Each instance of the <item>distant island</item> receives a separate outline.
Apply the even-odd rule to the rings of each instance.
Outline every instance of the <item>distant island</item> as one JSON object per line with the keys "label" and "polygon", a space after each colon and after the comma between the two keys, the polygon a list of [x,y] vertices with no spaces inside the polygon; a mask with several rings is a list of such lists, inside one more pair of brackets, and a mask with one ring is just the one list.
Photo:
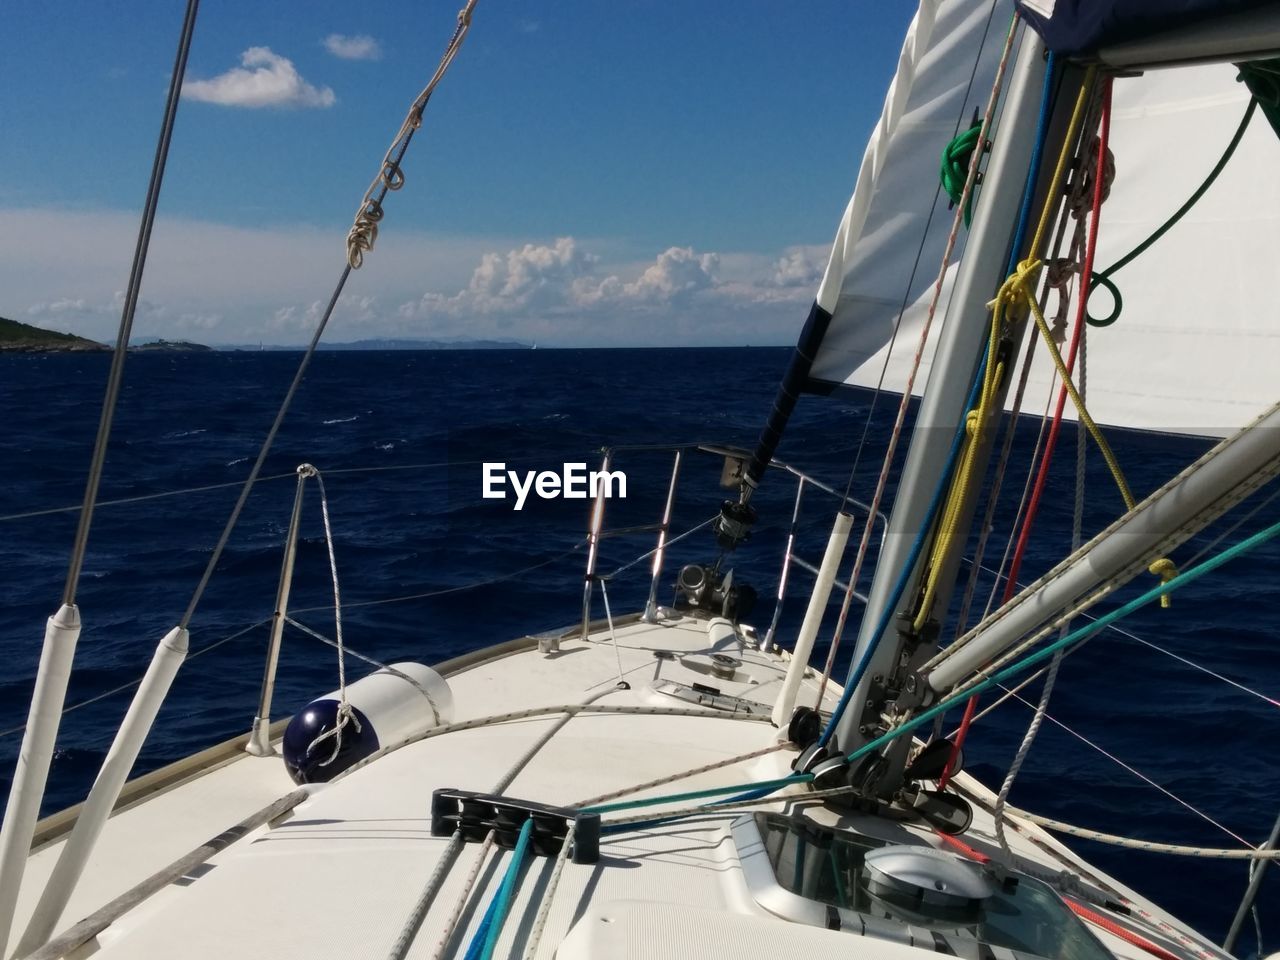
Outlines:
{"label": "distant island", "polygon": [[[378,338],[344,342],[320,342],[318,349],[324,351],[411,351],[434,350],[520,350],[535,349],[534,345],[526,342],[511,340],[475,339]],[[236,344],[217,347],[222,350],[253,351],[300,351],[306,348],[302,345],[256,344]]]}
{"label": "distant island", "polygon": [[322,341],[319,348],[325,350],[427,350],[532,349],[529,343],[511,340],[475,339],[461,339],[439,340],[412,338],[375,338],[343,343],[326,344]]}
{"label": "distant island", "polygon": [[162,339],[130,345],[130,350],[140,352],[214,352],[215,348],[213,347],[188,341],[170,341]]}
{"label": "distant island", "polygon": [[[0,352],[48,353],[53,352],[104,352],[112,349],[107,345],[69,333],[55,331],[0,317]],[[439,340],[408,338],[376,338],[343,343],[321,343],[320,349],[328,351],[453,350],[519,350],[534,349],[534,345],[514,340],[470,339]],[[181,340],[175,341],[157,339],[152,341],[132,343],[130,351],[152,353],[203,353],[221,350],[256,351],[298,351],[305,348],[298,345],[290,346],[255,344],[224,345],[215,347]]]}
{"label": "distant island", "polygon": [[[57,352],[107,352],[111,350],[109,346],[77,335],[45,329],[32,325],[0,317],[0,352],[44,353]],[[214,348],[187,341],[157,340],[132,344],[129,350],[139,352],[212,352]]]}
{"label": "distant island", "polygon": [[105,351],[110,348],[97,342],[71,334],[49,330],[20,322],[0,317],[0,352],[24,352],[33,353],[56,352],[94,352]]}

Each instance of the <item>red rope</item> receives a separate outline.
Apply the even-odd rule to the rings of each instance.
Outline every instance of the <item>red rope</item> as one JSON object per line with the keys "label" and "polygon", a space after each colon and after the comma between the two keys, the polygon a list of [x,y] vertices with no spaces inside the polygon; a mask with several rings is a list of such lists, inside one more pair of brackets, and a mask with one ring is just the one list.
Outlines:
{"label": "red rope", "polygon": [[[1104,79],[1099,145],[1090,219],[1085,252],[1079,283],[1076,313],[1066,364],[1069,373],[1073,370],[1085,321],[1090,281],[1096,249],[1097,235],[1105,183],[1105,174],[1111,110],[1111,78]],[[1009,568],[1002,603],[1007,603],[1014,594],[1029,537],[1047,479],[1050,464],[1063,418],[1068,393],[1065,384],[1060,388],[1054,413],[1034,484]],[[950,760],[938,783],[939,790],[945,788],[976,711],[978,697],[974,696],[968,700],[953,746]]]}
{"label": "red rope", "polygon": [[1068,898],[1065,903],[1076,915],[1121,939],[1163,960],[1184,960],[1184,958],[1167,950],[1122,926],[1104,915]]}
{"label": "red rope", "polygon": [[[1089,922],[1162,960],[1184,960],[1172,953],[1096,911],[1072,900],[1064,898],[1064,902],[1076,915]],[[989,863],[991,858],[954,836],[935,831],[942,841],[964,855],[980,863]]]}

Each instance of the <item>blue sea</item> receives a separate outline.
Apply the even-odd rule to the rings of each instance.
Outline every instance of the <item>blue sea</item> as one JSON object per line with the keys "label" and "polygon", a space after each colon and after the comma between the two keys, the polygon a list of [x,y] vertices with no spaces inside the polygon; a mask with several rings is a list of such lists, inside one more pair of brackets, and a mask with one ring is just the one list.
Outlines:
{"label": "blue sea", "polygon": [[[603,446],[706,442],[752,446],[789,355],[783,348],[740,349],[330,352],[318,354],[192,623],[192,650],[138,762],[138,774],[249,729],[255,707],[297,465],[307,461],[323,471],[330,502],[348,645],[377,660],[438,660],[528,633],[569,625],[579,617],[589,502],[530,499],[518,513],[510,500],[482,499],[481,463],[502,461],[516,471],[558,469],[565,461],[597,464]],[[286,351],[131,355],[77,599],[85,622],[45,803],[46,813],[83,799],[128,702],[130,689],[77,706],[140,677],[158,640],[183,613],[300,356]],[[1254,844],[1265,839],[1280,804],[1279,709],[1128,637],[1107,631],[1065,662],[1050,715]],[[7,792],[47,618],[59,605],[109,360],[104,354],[0,355],[0,656],[8,666],[0,683],[0,788]],[[1123,624],[1137,636],[1273,698],[1280,698],[1280,658],[1275,654],[1280,550],[1274,543],[1179,593],[1170,610],[1147,608]],[[1230,837],[1053,723],[1046,724],[1011,796],[1016,805],[1087,826],[1161,841],[1230,846]],[[860,391],[802,401],[778,455],[841,490],[857,455],[851,494],[870,498],[897,403]],[[1247,882],[1244,864],[1179,859],[1078,842],[1081,853],[1217,939],[1223,935]],[[752,621],[767,625],[795,489],[793,479],[775,470],[757,497],[757,532],[727,563],[761,594]],[[272,715],[282,717],[337,686],[336,654],[331,648],[293,629],[285,637]],[[318,497],[309,489],[291,606],[299,620],[332,637],[332,598]],[[1065,432],[1022,579],[1033,579],[1069,548],[1074,482],[1074,429]],[[658,520],[671,470],[671,453],[630,451],[614,461],[627,475],[627,499],[610,501],[606,523],[620,528]],[[1140,497],[1204,451],[1205,441],[1114,432],[1111,441]],[[973,727],[966,750],[969,771],[998,787],[1031,713],[1013,701]],[[682,472],[673,530],[686,531],[714,515],[721,499],[718,459],[689,457]],[[1091,450],[1086,533],[1101,528],[1122,506],[1099,456]],[[836,502],[812,490],[806,497],[798,552],[819,561]],[[659,597],[667,601],[680,564],[715,560],[718,548],[705,528],[672,548]],[[1015,455],[986,563],[997,565],[1028,462]],[[614,612],[639,608],[648,592],[647,562],[621,572],[609,590]],[[598,569],[609,573],[653,546],[649,534],[607,539]],[[809,578],[797,572],[783,610],[780,640],[789,645],[802,615]],[[1280,943],[1280,869],[1269,876],[1260,903],[1272,950]],[[1271,503],[1224,542],[1280,519],[1280,507]],[[836,609],[833,602],[814,659],[824,658]],[[1201,536],[1174,555],[1183,564],[1211,537]],[[979,611],[992,584],[986,575],[977,584]],[[1034,443],[1035,424],[1019,428]]]}

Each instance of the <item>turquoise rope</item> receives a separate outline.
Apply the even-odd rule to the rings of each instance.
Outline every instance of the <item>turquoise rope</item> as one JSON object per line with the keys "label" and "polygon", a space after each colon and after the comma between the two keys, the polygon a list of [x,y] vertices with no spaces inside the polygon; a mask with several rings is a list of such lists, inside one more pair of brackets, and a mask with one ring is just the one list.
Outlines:
{"label": "turquoise rope", "polygon": [[[491,960],[509,908],[517,879],[521,871],[528,849],[534,821],[529,817],[522,826],[512,853],[512,858],[502,883],[490,906],[465,955],[467,960]],[[477,953],[475,948],[481,941],[483,945]]]}
{"label": "turquoise rope", "polygon": [[1111,624],[1188,583],[1197,579],[1280,534],[1280,522],[1253,535],[1214,557],[1153,588],[1126,604],[1015,663],[981,682],[975,687],[941,702],[898,727],[849,754],[847,760],[851,762],[894,739],[914,730],[952,707],[1037,665],[1067,646],[1082,643]]}
{"label": "turquoise rope", "polygon": [[[1260,531],[1203,563],[1183,571],[1168,581],[1157,585],[1128,603],[1063,637],[1041,650],[1027,656],[962,693],[944,700],[891,731],[869,742],[847,756],[846,761],[852,762],[909,733],[971,697],[1031,669],[1065,647],[1084,642],[1116,621],[1211,572],[1241,555],[1280,535],[1280,522]],[[587,812],[599,812],[670,803],[725,795],[747,790],[768,792],[793,784],[812,781],[812,774],[796,774],[788,777],[751,784],[740,784],[694,791],[681,794],[616,803],[589,808]],[[652,825],[655,821],[650,821],[632,828]]]}
{"label": "turquoise rope", "polygon": [[[717,787],[675,794],[624,801],[583,808],[579,813],[604,813],[641,807],[709,798],[735,792],[744,789],[743,785],[728,787]],[[773,790],[797,783],[807,782],[813,779],[812,774],[795,774],[786,777],[745,785],[750,788]]]}

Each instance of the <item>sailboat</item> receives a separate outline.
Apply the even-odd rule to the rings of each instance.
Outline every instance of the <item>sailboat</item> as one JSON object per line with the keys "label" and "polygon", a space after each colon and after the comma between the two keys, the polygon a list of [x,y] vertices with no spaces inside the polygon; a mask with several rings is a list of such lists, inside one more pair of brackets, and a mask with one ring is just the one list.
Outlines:
{"label": "sailboat", "polygon": [[[1058,663],[1111,624],[1250,553],[1280,530],[1247,531],[1180,567],[1177,548],[1280,474],[1280,415],[1272,373],[1279,358],[1267,282],[1279,243],[1274,133],[1252,115],[1277,111],[1265,61],[1280,45],[1280,14],[1268,3],[1201,3],[1153,16],[1137,4],[922,0],[800,340],[756,450],[672,444],[670,486],[645,562],[651,587],[643,610],[613,610],[598,548],[611,531],[606,491],[592,502],[581,608],[566,629],[518,637],[430,666],[404,661],[355,679],[337,619],[338,684],[286,721],[271,723],[272,694],[305,493],[325,499],[322,473],[300,466],[257,716],[244,735],[130,782],[126,777],[187,648],[185,621],[165,635],[86,803],[36,823],[80,620],[72,596],[51,619],[24,744],[0,839],[0,940],[6,957],[198,958],[203,957],[735,957],[1206,958],[1230,956],[1277,844],[1214,850],[1103,835],[1008,806],[1008,789],[1033,742]],[[1062,394],[1049,429],[1074,417],[1111,468],[1125,505],[1102,531],[1079,531],[1058,562],[1024,588],[1006,566],[1007,594],[980,618],[950,613],[970,527],[997,495],[983,484],[1014,413]],[[905,459],[890,503],[891,449],[876,486],[855,498],[773,457],[800,394],[868,384],[900,404]],[[1255,866],[1226,943],[1220,947],[1071,850],[1062,833],[1170,855],[1230,857]],[[787,546],[777,596],[805,569],[814,576],[806,614],[795,637],[752,619],[756,593],[731,570],[758,520],[755,490],[786,481],[835,517],[822,563],[808,566]],[[1040,708],[1000,792],[963,771],[963,741],[978,696],[1048,671]],[[1105,437],[1111,425],[1221,436],[1222,441],[1154,492],[1130,491]],[[684,464],[703,455],[719,459],[728,490],[703,562],[666,569]],[[432,84],[416,99],[348,236],[351,270],[372,252],[384,201],[431,93],[472,27],[469,3]],[[823,625],[854,643],[848,676],[810,660]],[[1166,225],[1189,169],[1210,165],[1220,183]],[[1088,286],[1109,288],[1124,315],[1087,330]],[[953,212],[927,189],[945,145]],[[1090,609],[1133,581],[1139,592],[1092,620]],[[1056,333],[1047,308],[1068,302],[1077,318]],[[605,478],[631,450],[613,448],[600,465]],[[949,736],[939,720],[964,710],[960,731]],[[914,393],[921,395],[908,442],[905,418]],[[861,566],[875,560],[870,588],[860,595]]]}

